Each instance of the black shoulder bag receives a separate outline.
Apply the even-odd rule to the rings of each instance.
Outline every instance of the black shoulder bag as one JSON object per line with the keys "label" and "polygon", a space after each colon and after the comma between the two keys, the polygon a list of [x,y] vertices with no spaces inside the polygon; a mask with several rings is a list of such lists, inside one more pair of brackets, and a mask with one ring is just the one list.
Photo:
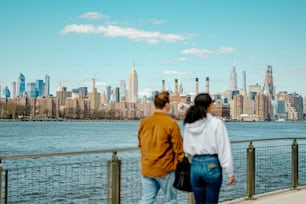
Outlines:
{"label": "black shoulder bag", "polygon": [[190,175],[191,165],[189,162],[188,157],[185,156],[183,162],[178,163],[175,172],[175,180],[173,186],[177,189],[182,191],[191,192],[192,192],[192,189],[190,181]]}

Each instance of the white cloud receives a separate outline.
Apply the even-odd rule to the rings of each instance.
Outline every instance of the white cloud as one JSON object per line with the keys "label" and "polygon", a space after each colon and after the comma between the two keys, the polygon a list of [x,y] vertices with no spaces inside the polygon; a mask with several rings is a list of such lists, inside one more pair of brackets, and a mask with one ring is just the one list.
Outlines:
{"label": "white cloud", "polygon": [[[96,81],[96,86],[107,86],[107,83],[102,81]],[[92,83],[94,82],[90,81],[86,81],[85,80],[84,85],[88,86],[92,88]]]}
{"label": "white cloud", "polygon": [[74,24],[66,26],[65,27],[61,32],[61,33],[65,34],[72,33],[87,34],[94,33],[96,29],[95,28],[93,25],[87,25],[89,24],[81,25]]}
{"label": "white cloud", "polygon": [[232,53],[235,52],[235,48],[229,47],[221,47],[216,50],[218,54],[219,53],[224,54],[228,53]]}
{"label": "white cloud", "polygon": [[209,54],[213,54],[214,52],[213,50],[205,49],[189,48],[191,49],[186,49],[180,52],[183,54],[189,54],[199,57],[208,57]]}
{"label": "white cloud", "polygon": [[229,47],[219,47],[221,48],[213,49],[202,49],[194,48],[186,49],[181,51],[182,54],[188,54],[203,58],[207,57],[211,54],[219,53],[220,54],[226,54],[235,52],[235,48]]}
{"label": "white cloud", "polygon": [[192,73],[188,72],[182,72],[174,70],[165,70],[164,69],[163,74],[168,75],[189,75]]}
{"label": "white cloud", "polygon": [[89,34],[100,34],[107,37],[125,37],[131,40],[145,42],[149,44],[157,44],[161,42],[172,43],[179,41],[185,40],[186,39],[183,35],[173,34],[165,34],[155,31],[156,32],[141,30],[129,27],[123,27],[111,25],[107,25],[97,26],[86,24],[73,24],[71,25],[65,26],[65,28],[60,32],[66,34],[72,33]]}
{"label": "white cloud", "polygon": [[92,20],[103,19],[108,18],[108,16],[95,12],[88,12],[83,14],[79,17],[82,18]]}

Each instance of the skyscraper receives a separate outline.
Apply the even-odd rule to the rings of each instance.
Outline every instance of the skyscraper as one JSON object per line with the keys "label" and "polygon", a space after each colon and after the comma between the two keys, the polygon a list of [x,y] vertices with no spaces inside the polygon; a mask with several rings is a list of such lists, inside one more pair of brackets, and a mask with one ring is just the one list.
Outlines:
{"label": "skyscraper", "polygon": [[25,93],[25,77],[21,72],[18,79],[17,88],[17,96],[20,96]]}
{"label": "skyscraper", "polygon": [[253,100],[255,100],[256,95],[261,94],[262,92],[261,86],[258,84],[254,85],[249,85],[248,92],[248,97]]}
{"label": "skyscraper", "polygon": [[237,78],[236,67],[234,64],[230,77],[229,90],[237,90]]}
{"label": "skyscraper", "polygon": [[111,99],[111,86],[106,86],[106,103],[109,103]]}
{"label": "skyscraper", "polygon": [[16,82],[12,82],[11,85],[10,90],[11,94],[11,98],[16,98]]}
{"label": "skyscraper", "polygon": [[43,80],[36,80],[36,86],[37,96],[43,96]]}
{"label": "skyscraper", "polygon": [[3,91],[4,91],[4,97],[6,98],[10,98],[11,97],[9,88],[6,86]]}
{"label": "skyscraper", "polygon": [[269,97],[263,94],[257,94],[255,97],[255,113],[260,121],[269,120],[271,119],[270,111],[271,109],[271,101]]}
{"label": "skyscraper", "polygon": [[94,79],[93,77],[92,82],[92,91],[93,92],[89,93],[90,107],[91,110],[96,110],[100,107],[101,103],[101,94],[97,92],[95,77]]}
{"label": "skyscraper", "polygon": [[243,91],[242,95],[246,96],[247,91],[246,86],[246,71],[243,71],[242,74],[242,87]]}
{"label": "skyscraper", "polygon": [[120,80],[120,102],[126,102],[126,85],[125,80]]}
{"label": "skyscraper", "polygon": [[268,64],[265,77],[264,81],[264,85],[263,90],[264,94],[267,95],[271,96],[271,99],[274,100],[275,98],[275,88],[273,84],[272,67],[273,66],[269,65]]}
{"label": "skyscraper", "polygon": [[135,65],[133,64],[131,71],[129,75],[128,93],[128,101],[131,103],[136,103],[138,100],[138,78],[137,73],[135,69]]}
{"label": "skyscraper", "polygon": [[115,102],[120,102],[120,91],[119,87],[116,87],[114,91],[115,93],[114,92],[115,96]]}
{"label": "skyscraper", "polygon": [[50,94],[50,76],[49,75],[45,75],[45,81],[44,85],[43,96],[49,96]]}
{"label": "skyscraper", "polygon": [[28,82],[27,85],[27,93],[28,97],[35,98],[38,96],[38,92],[36,86],[37,84],[33,82]]}

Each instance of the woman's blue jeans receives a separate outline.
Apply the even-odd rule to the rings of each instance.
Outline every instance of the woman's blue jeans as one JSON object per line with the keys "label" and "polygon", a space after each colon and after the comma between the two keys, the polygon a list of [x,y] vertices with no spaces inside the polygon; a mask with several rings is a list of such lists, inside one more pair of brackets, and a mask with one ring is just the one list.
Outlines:
{"label": "woman's blue jeans", "polygon": [[217,155],[196,155],[192,157],[191,172],[191,183],[196,203],[197,204],[217,204],[218,202],[220,189],[222,184],[222,170]]}

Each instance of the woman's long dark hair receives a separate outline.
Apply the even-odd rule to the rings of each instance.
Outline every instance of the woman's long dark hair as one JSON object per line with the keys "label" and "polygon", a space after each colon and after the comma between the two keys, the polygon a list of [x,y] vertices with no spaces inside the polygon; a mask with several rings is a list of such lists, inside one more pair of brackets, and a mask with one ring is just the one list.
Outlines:
{"label": "woman's long dark hair", "polygon": [[212,99],[209,94],[205,93],[201,93],[196,96],[194,100],[194,105],[190,106],[187,111],[185,116],[184,123],[184,124],[188,123],[192,123],[203,118],[206,118],[207,114],[207,110],[211,103],[212,103]]}

